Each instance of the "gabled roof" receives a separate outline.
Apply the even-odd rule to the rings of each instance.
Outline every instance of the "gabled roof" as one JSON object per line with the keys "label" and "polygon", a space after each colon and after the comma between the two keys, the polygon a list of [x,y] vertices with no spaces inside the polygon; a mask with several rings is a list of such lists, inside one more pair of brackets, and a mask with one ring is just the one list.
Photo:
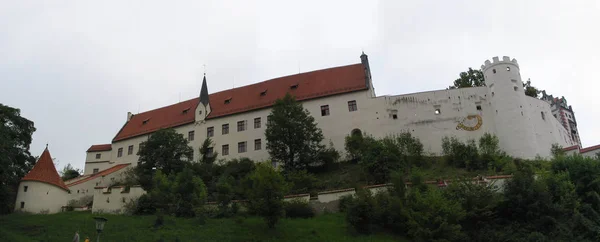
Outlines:
{"label": "gabled roof", "polygon": [[68,184],[67,186],[69,187],[86,182],[102,176],[105,176],[120,170],[130,165],[129,163],[127,164],[119,164],[99,172],[94,174],[89,175],[88,177],[74,182]]}
{"label": "gabled roof", "polygon": [[[295,96],[297,100],[301,101],[333,95],[368,89],[365,74],[365,67],[361,63],[309,72],[277,78],[254,84],[210,94],[209,99],[211,111],[207,119],[215,118],[273,106],[276,99],[283,97],[288,92]],[[199,101],[199,97],[186,101],[135,115],[126,123],[114,138],[114,142],[150,133],[162,128],[169,128],[195,122],[195,111]],[[231,100],[226,103],[227,98]],[[187,109],[192,111],[183,111]]]}
{"label": "gabled roof", "polygon": [[111,144],[99,144],[97,145],[92,145],[87,151],[87,152],[91,152],[106,151],[112,150],[112,148]]}
{"label": "gabled roof", "polygon": [[569,147],[563,148],[563,151],[570,151],[572,150],[579,149],[579,145],[574,145]]}
{"label": "gabled roof", "polygon": [[29,172],[28,174],[24,176],[21,180],[24,181],[36,181],[45,183],[53,185],[68,191],[69,190],[62,180],[57,171],[55,167],[51,156],[47,147],[43,152],[34,166]]}

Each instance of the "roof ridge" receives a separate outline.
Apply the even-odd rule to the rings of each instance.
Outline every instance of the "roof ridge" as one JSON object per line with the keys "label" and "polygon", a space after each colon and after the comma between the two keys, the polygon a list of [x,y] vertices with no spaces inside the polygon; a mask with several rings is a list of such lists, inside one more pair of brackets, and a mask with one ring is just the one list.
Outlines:
{"label": "roof ridge", "polygon": [[131,163],[127,163],[123,164],[118,164],[113,166],[106,169],[90,175],[89,177],[73,182],[65,186],[69,187],[83,183],[94,179],[100,176],[105,176],[113,173],[120,170],[125,167],[129,166],[130,164]]}

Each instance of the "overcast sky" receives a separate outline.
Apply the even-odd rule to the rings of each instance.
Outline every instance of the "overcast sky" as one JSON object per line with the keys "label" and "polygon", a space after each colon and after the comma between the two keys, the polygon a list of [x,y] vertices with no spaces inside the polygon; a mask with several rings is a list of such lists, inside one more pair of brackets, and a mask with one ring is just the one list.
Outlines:
{"label": "overcast sky", "polygon": [[128,111],[138,113],[196,97],[199,93],[205,64],[210,93],[285,75],[360,62],[361,50],[368,54],[377,95],[402,94],[447,88],[468,67],[479,68],[487,58],[506,55],[518,59],[523,79],[531,78],[532,84],[556,96],[565,96],[574,109],[584,147],[600,144],[600,115],[597,96],[600,86],[597,78],[600,64],[600,3],[596,1],[503,0],[492,3],[477,0],[469,1],[306,1],[235,1],[22,1],[0,0],[0,103],[21,109],[23,116],[35,122],[36,131],[31,149],[32,155],[40,155],[47,142],[60,167],[70,163],[79,168],[84,168],[85,152],[92,144],[109,143],[124,123]]}

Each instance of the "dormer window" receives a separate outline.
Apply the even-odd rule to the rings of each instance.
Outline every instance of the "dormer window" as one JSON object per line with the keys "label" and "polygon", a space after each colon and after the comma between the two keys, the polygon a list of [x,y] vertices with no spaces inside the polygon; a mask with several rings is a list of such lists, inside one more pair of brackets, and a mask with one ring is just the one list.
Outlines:
{"label": "dormer window", "polygon": [[185,109],[181,112],[184,114],[187,114],[189,112],[190,108],[189,107]]}
{"label": "dormer window", "polygon": [[147,124],[150,118],[143,120],[142,124]]}
{"label": "dormer window", "polygon": [[231,102],[232,98],[230,97],[226,99],[225,99],[224,103],[227,104],[229,104]]}
{"label": "dormer window", "polygon": [[298,84],[297,83],[292,85],[291,84],[290,89],[294,90],[298,88]]}
{"label": "dormer window", "polygon": [[260,93],[260,96],[266,96],[266,94],[268,89],[266,89]]}

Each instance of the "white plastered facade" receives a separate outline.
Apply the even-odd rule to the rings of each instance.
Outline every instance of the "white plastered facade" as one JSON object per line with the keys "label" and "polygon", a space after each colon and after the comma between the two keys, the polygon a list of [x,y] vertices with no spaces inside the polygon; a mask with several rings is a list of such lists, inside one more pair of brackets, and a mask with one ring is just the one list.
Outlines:
{"label": "white plastered facade", "polygon": [[[485,133],[496,134],[500,140],[500,148],[511,156],[522,158],[546,157],[550,156],[550,147],[554,143],[567,147],[573,145],[573,141],[569,139],[568,133],[553,116],[548,103],[525,95],[521,78],[519,66],[516,60],[505,57],[501,59],[496,57],[491,61],[486,61],[482,67],[487,86],[433,91],[393,96],[383,96],[375,97],[372,84],[367,90],[336,95],[304,101],[301,104],[309,111],[324,134],[324,144],[333,143],[335,149],[344,154],[344,138],[356,129],[378,138],[405,132],[409,132],[420,139],[427,153],[438,156],[441,152],[441,139],[445,136],[453,136],[464,141],[472,139],[477,140]],[[247,157],[256,161],[269,160],[264,133],[270,108],[265,108],[212,119],[204,119],[204,115],[196,115],[196,122],[173,128],[187,139],[189,131],[194,131],[194,140],[189,142],[194,151],[194,160],[198,160],[199,148],[206,137],[208,127],[213,127],[214,133],[212,137],[214,152],[219,153],[219,159],[229,160],[234,158]],[[101,155],[111,157],[110,162],[102,163],[86,163],[86,175],[91,171],[87,166],[106,169],[117,164],[130,163],[135,166],[138,159],[137,153],[140,143],[147,140],[149,135],[145,134],[140,136],[112,143],[112,150]],[[329,116],[321,116],[321,108],[324,104],[329,106]],[[350,112],[348,106],[348,101],[356,101],[357,110]],[[246,152],[238,152],[239,142],[246,142]],[[205,115],[211,110],[199,103],[197,113],[201,109]],[[238,121],[245,121],[245,130],[238,132]],[[229,124],[229,134],[222,134],[222,124]],[[260,128],[254,128],[254,118],[260,118]],[[255,150],[255,140],[260,140],[261,146],[259,150]],[[94,161],[94,152],[88,154],[87,161]],[[223,154],[223,145],[229,145],[228,154]],[[128,148],[133,145],[133,154],[128,154]],[[124,151],[121,157],[117,155],[120,148]]]}

